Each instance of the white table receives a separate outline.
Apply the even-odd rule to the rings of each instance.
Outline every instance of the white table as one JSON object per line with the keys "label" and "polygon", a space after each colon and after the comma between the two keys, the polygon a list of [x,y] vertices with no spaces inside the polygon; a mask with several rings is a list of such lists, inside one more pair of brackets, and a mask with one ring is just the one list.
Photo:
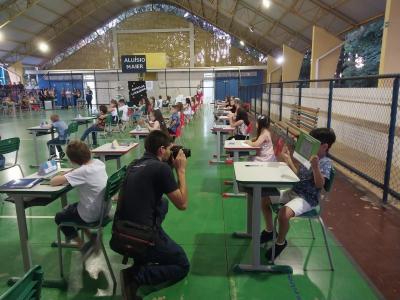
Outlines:
{"label": "white table", "polygon": [[[48,199],[49,203],[61,197],[61,204],[63,209],[67,204],[67,197],[66,193],[73,188],[69,185],[54,186],[39,184],[38,184],[28,189],[12,189],[0,187],[0,193],[6,193],[13,199],[15,204],[18,227],[20,240],[20,244],[24,270],[26,272],[32,268],[32,262],[29,244],[27,225],[26,222],[25,205],[32,201],[32,198],[40,198]],[[63,274],[60,273],[62,280],[48,280],[44,281],[44,286],[53,287],[65,286],[65,282],[63,278]],[[26,178],[39,178],[44,176],[40,176],[36,173],[35,173],[25,177]],[[9,284],[15,282],[18,278],[10,278]],[[68,171],[72,169],[60,169],[56,171]]]}
{"label": "white table", "polygon": [[[239,155],[241,152],[243,153],[251,151],[256,151],[260,149],[262,147],[254,147],[247,144],[246,144],[244,140],[227,140],[226,142],[225,140],[224,148],[226,151],[233,152],[234,156],[233,159],[234,163],[239,161]],[[232,193],[223,193],[223,197],[236,197],[245,196],[245,194],[243,193],[239,193],[238,185],[235,179],[233,181],[233,188],[234,192]]]}
{"label": "white table", "polygon": [[90,116],[86,117],[80,116],[82,117],[77,117],[72,120],[78,123],[78,125],[83,124],[87,125],[86,126],[86,128],[88,128],[90,123],[94,121],[93,120],[97,119],[97,117],[95,116]]}
{"label": "white table", "polygon": [[91,150],[92,153],[97,156],[104,162],[106,161],[106,156],[109,156],[114,157],[117,161],[117,169],[121,169],[121,163],[120,158],[121,156],[126,154],[139,145],[138,143],[133,143],[129,145],[125,146],[120,145],[115,148],[112,148],[112,143],[108,143]]}
{"label": "white table", "polygon": [[36,126],[34,127],[27,128],[27,129],[33,137],[34,147],[35,157],[35,161],[36,165],[30,165],[30,167],[39,167],[40,162],[39,159],[38,152],[37,136],[45,135],[47,134],[51,134],[51,139],[55,138],[54,137],[54,130],[51,126],[50,128],[47,127]]}
{"label": "white table", "polygon": [[134,137],[137,141],[138,143],[140,139],[140,137],[144,137],[150,134],[150,131],[146,128],[143,128],[139,129],[135,129],[130,131],[129,134]]}
{"label": "white table", "polygon": [[229,121],[229,117],[226,115],[220,115],[222,116],[218,116],[218,121],[223,124],[228,125]]}
{"label": "white table", "polygon": [[216,154],[217,158],[210,161],[210,163],[224,163],[224,161],[221,161],[222,146],[224,143],[224,137],[228,134],[232,134],[235,129],[236,128],[229,126],[231,125],[214,125],[212,129],[210,130],[214,133],[216,133],[217,137],[216,149],[217,153]]}
{"label": "white table", "polygon": [[255,271],[292,273],[292,269],[290,266],[264,265],[260,265],[260,227],[261,205],[261,193],[263,188],[270,188],[272,196],[277,188],[291,188],[299,179],[293,171],[285,163],[279,162],[234,162],[235,178],[239,185],[253,190],[253,197],[247,197],[247,232],[243,233],[235,233],[234,236],[243,238],[247,238],[251,237],[252,241],[252,259],[251,264],[241,264],[234,267],[243,271]]}

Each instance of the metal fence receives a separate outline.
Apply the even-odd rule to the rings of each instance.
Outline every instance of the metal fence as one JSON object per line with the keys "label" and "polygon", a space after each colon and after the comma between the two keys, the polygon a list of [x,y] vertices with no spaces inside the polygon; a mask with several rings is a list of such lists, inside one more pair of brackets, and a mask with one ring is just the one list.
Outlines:
{"label": "metal fence", "polygon": [[319,109],[318,127],[329,127],[335,130],[337,141],[329,152],[332,159],[343,166],[382,190],[382,199],[385,204],[390,196],[400,201],[400,140],[399,107],[398,103],[400,74],[389,75],[306,81],[279,82],[248,86],[240,86],[239,91],[241,99],[251,103],[251,111],[257,115],[263,113],[268,115],[272,121],[289,121],[293,103],[306,108]]}

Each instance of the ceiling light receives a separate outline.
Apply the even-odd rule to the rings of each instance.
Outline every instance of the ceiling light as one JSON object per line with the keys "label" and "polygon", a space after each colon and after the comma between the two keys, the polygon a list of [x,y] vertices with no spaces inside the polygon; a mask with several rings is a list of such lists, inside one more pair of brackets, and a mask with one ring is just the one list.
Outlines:
{"label": "ceiling light", "polygon": [[250,26],[249,27],[250,32],[254,32],[254,26],[252,25]]}
{"label": "ceiling light", "polygon": [[38,48],[41,52],[45,53],[49,51],[49,45],[45,42],[41,41],[43,42],[39,42],[38,44]]}
{"label": "ceiling light", "polygon": [[241,40],[240,43],[241,46],[244,46],[245,45],[244,41]]}
{"label": "ceiling light", "polygon": [[267,8],[269,8],[271,5],[271,1],[269,0],[263,0],[262,2],[264,7]]}
{"label": "ceiling light", "polygon": [[284,61],[284,57],[283,56],[279,56],[276,60],[277,63],[281,65],[281,63],[282,65]]}
{"label": "ceiling light", "polygon": [[0,33],[0,41],[3,41],[4,39],[4,35],[1,31]]}
{"label": "ceiling light", "polygon": [[189,16],[189,13],[187,11],[184,15],[185,18]]}

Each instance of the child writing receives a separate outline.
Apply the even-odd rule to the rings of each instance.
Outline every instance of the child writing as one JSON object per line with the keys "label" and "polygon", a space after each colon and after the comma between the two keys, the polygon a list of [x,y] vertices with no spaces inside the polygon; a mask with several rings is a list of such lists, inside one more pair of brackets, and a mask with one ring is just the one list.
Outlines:
{"label": "child writing", "polygon": [[[72,163],[78,166],[78,167],[67,173],[53,177],[50,182],[51,186],[56,186],[69,183],[73,187],[77,187],[79,198],[79,202],[67,206],[62,211],[57,213],[55,217],[55,222],[57,225],[63,222],[74,222],[83,224],[96,222],[100,220],[103,208],[104,200],[104,194],[108,176],[107,175],[104,163],[96,159],[91,159],[91,152],[87,145],[83,142],[78,140],[74,140],[67,145],[66,152],[68,157]],[[66,237],[66,238],[76,241],[84,260],[89,256],[94,249],[96,239],[95,235],[90,233],[88,229],[84,231],[90,241],[84,244],[77,231],[74,227],[64,227],[60,228]],[[111,205],[105,209],[107,214],[109,212]]]}
{"label": "child writing", "polygon": [[55,114],[50,115],[50,119],[52,123],[49,127],[49,128],[53,127],[56,131],[58,135],[56,138],[52,139],[47,142],[47,145],[49,149],[50,158],[48,159],[53,159],[57,157],[56,155],[55,148],[56,147],[59,153],[60,159],[62,159],[65,155],[61,146],[61,145],[65,144],[68,137],[68,128],[65,122],[60,120],[60,119],[59,115]]}
{"label": "child writing", "polygon": [[257,151],[257,155],[252,159],[255,161],[267,162],[270,161],[276,161],[274,153],[273,145],[270,132],[269,131],[270,123],[270,119],[265,115],[258,115],[256,126],[257,130],[257,135],[254,139],[244,141],[249,145],[255,147],[262,147]]}
{"label": "child writing", "polygon": [[99,110],[100,110],[100,114],[98,115],[96,124],[92,125],[91,127],[87,128],[81,137],[81,141],[84,141],[90,133],[92,133],[93,143],[93,145],[97,145],[97,142],[96,131],[103,131],[105,127],[105,124],[108,111],[107,107],[104,105],[100,105]]}
{"label": "child writing", "polygon": [[[275,257],[279,256],[287,245],[286,236],[289,229],[289,220],[294,217],[301,215],[311,210],[319,204],[320,194],[321,190],[324,186],[326,180],[329,180],[332,167],[331,161],[327,156],[329,149],[336,140],[336,136],[333,130],[328,128],[318,128],[311,131],[309,134],[321,143],[318,153],[310,159],[311,167],[309,170],[302,165],[297,169],[292,159],[288,148],[284,147],[282,151],[281,156],[293,171],[298,174],[300,181],[293,186],[292,189],[284,191],[280,196],[262,197],[262,209],[266,224],[266,228],[262,233],[260,239],[260,243],[265,243],[273,239],[273,233],[272,212],[270,206],[271,203],[281,203],[285,204],[280,210],[278,216],[279,225],[278,234],[275,247]],[[268,260],[272,260],[272,247],[265,253]]]}

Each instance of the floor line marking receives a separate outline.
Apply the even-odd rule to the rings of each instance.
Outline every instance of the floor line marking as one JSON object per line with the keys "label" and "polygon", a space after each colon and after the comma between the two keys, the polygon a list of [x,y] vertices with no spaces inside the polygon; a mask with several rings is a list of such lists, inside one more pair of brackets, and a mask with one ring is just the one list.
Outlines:
{"label": "floor line marking", "polygon": [[[55,216],[26,216],[26,219],[54,219]],[[0,219],[15,219],[18,217],[15,215],[11,216],[0,216]]]}

